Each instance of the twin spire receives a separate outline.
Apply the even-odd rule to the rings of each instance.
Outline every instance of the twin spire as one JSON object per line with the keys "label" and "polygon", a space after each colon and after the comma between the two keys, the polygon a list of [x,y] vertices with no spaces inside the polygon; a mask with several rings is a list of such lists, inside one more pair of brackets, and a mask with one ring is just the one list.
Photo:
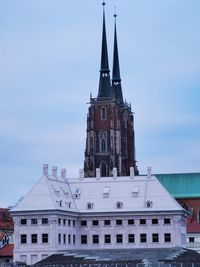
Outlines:
{"label": "twin spire", "polygon": [[121,84],[120,72],[119,61],[118,51],[117,36],[116,23],[116,19],[117,15],[116,14],[114,15],[115,19],[114,32],[114,44],[113,61],[112,80],[112,84],[111,86],[110,77],[109,62],[108,58],[107,41],[106,35],[105,16],[105,4],[103,1],[103,21],[102,40],[101,61],[100,75],[99,84],[98,97],[96,97],[100,100],[105,100],[103,99],[111,98],[121,104],[123,103],[123,98]]}

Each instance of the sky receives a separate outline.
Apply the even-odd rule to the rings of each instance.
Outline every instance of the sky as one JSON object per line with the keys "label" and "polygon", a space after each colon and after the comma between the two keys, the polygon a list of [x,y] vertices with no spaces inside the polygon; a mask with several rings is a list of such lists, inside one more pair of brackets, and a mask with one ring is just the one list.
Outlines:
{"label": "sky", "polygon": [[[100,0],[28,0],[0,0],[0,189],[0,207],[6,207],[15,203],[30,190],[42,174],[42,164],[47,163],[50,167],[67,168],[68,177],[76,177],[83,166],[86,134],[86,121],[90,92],[93,97],[97,96],[99,76],[102,23],[102,8]],[[115,5],[118,14],[117,21],[118,43],[124,100],[131,103],[135,118],[136,146],[136,156],[140,173],[146,173],[147,166],[152,166],[152,173],[200,172],[200,35],[200,0],[106,0],[106,22],[110,69],[112,69],[113,37],[114,26],[113,15]]]}

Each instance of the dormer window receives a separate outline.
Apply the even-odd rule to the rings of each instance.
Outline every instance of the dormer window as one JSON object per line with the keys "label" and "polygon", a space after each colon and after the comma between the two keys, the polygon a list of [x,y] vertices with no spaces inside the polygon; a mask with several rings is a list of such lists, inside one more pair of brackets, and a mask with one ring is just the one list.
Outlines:
{"label": "dormer window", "polygon": [[153,202],[151,201],[146,201],[145,205],[147,209],[148,208],[151,208],[153,204]]}
{"label": "dormer window", "polygon": [[61,189],[63,193],[65,196],[66,197],[68,197],[69,193],[61,186]]}
{"label": "dormer window", "polygon": [[89,202],[88,204],[87,202],[87,209],[93,209],[94,203]]}
{"label": "dormer window", "polygon": [[104,187],[103,192],[103,198],[108,198],[109,196],[110,191],[110,187]]}
{"label": "dormer window", "polygon": [[117,202],[116,204],[116,208],[119,209],[121,209],[123,206],[123,202]]}
{"label": "dormer window", "polygon": [[106,109],[107,108],[103,107],[101,109],[101,118],[102,120],[106,120]]}
{"label": "dormer window", "polygon": [[134,186],[132,190],[132,197],[138,197],[139,189],[139,187],[138,186]]}
{"label": "dormer window", "polygon": [[60,196],[60,190],[59,190],[52,185],[52,187],[54,191],[57,196]]}
{"label": "dormer window", "polygon": [[80,188],[76,188],[74,195],[74,196],[76,199],[80,198],[81,190]]}

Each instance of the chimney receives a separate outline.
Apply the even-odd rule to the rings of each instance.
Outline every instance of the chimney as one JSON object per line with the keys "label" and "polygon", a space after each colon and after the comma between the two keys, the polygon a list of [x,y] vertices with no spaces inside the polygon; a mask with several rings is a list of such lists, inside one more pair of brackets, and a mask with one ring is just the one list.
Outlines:
{"label": "chimney", "polygon": [[66,168],[62,168],[61,171],[61,179],[62,177],[65,181],[66,177]]}
{"label": "chimney", "polygon": [[147,167],[147,178],[149,178],[150,179],[152,174],[151,171],[151,167],[149,167],[151,166]]}
{"label": "chimney", "polygon": [[134,167],[130,167],[130,178],[133,179],[134,177]]}
{"label": "chimney", "polygon": [[100,178],[100,168],[96,168],[96,179],[99,180]]}
{"label": "chimney", "polygon": [[116,180],[117,178],[117,168],[113,168],[113,179]]}
{"label": "chimney", "polygon": [[79,171],[79,179],[82,181],[84,178],[84,171],[85,170],[81,169]]}
{"label": "chimney", "polygon": [[58,167],[54,166],[52,168],[52,176],[56,178],[57,176],[57,168]]}
{"label": "chimney", "polygon": [[43,164],[43,176],[46,176],[47,178],[48,174],[48,164]]}

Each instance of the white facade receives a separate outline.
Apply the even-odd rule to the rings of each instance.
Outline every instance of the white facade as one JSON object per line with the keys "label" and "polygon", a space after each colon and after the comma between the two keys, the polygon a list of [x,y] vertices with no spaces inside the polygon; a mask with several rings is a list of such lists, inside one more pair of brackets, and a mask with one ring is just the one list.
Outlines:
{"label": "white facade", "polygon": [[80,178],[75,179],[66,179],[64,169],[60,178],[57,175],[57,169],[53,168],[52,176],[48,174],[47,165],[44,165],[43,175],[37,183],[19,204],[11,211],[14,218],[14,236],[15,240],[14,257],[14,261],[24,261],[30,265],[50,255],[59,251],[74,249],[110,249],[135,248],[184,247],[186,240],[186,215],[184,210],[170,195],[163,187],[155,177],[150,175],[144,176],[117,177],[113,171],[114,177],[105,177],[83,178],[81,171]]}

